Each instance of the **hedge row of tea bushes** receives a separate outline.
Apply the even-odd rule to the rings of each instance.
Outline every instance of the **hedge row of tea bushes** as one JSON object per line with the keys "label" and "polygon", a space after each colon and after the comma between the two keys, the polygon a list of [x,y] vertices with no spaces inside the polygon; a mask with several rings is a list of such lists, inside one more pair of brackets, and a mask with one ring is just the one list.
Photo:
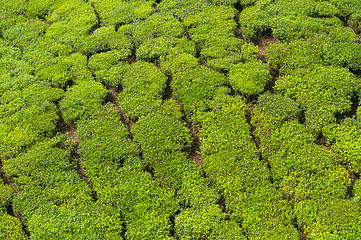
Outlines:
{"label": "hedge row of tea bushes", "polygon": [[[266,96],[260,100],[271,113],[258,119],[258,115],[255,116],[254,125],[263,128],[262,121],[275,121],[279,123],[264,126],[266,132],[277,131],[280,120],[297,120],[305,110],[306,126],[302,131],[310,138],[305,142],[289,143],[292,150],[281,148],[282,144],[263,149],[261,153],[267,160],[271,169],[271,176],[265,171],[257,170],[253,175],[258,176],[261,171],[267,182],[256,179],[266,189],[271,185],[267,199],[274,199],[276,209],[286,209],[278,220],[284,224],[278,233],[274,228],[265,234],[267,228],[261,224],[272,225],[263,219],[257,223],[254,215],[256,211],[237,217],[237,211],[232,212],[232,217],[241,219],[249,237],[270,239],[283,234],[292,239],[300,237],[294,227],[295,226],[313,239],[334,236],[342,236],[348,239],[354,239],[359,233],[358,224],[359,207],[356,202],[348,199],[350,194],[358,195],[358,181],[354,193],[349,193],[352,183],[345,168],[339,164],[339,155],[342,156],[342,162],[351,166],[358,158],[357,138],[359,134],[357,128],[344,130],[335,135],[339,130],[336,116],[348,112],[351,107],[351,100],[359,90],[360,82],[350,71],[358,71],[360,45],[354,32],[338,24],[336,29],[331,31],[331,26],[327,31],[316,28],[305,27],[310,33],[290,38],[276,35],[277,30],[272,28],[274,37],[287,40],[308,36],[307,41],[302,39],[273,45],[269,51],[271,67],[280,70],[281,76],[276,83],[276,91],[284,95]],[[163,63],[164,69],[173,75],[172,87],[174,94],[182,103],[186,112],[201,125],[202,153],[205,158],[205,168],[210,177],[219,181],[225,181],[223,176],[229,176],[233,169],[237,169],[238,165],[227,165],[228,174],[220,174],[219,165],[236,150],[224,150],[224,157],[219,152],[232,138],[226,136],[227,142],[208,146],[214,151],[222,156],[215,160],[212,167],[207,167],[207,137],[203,134],[207,131],[206,116],[198,113],[212,111],[211,103],[214,97],[230,91],[223,87],[228,80],[222,80],[222,75],[216,77],[216,73],[202,77],[211,69],[195,67],[191,58],[186,59],[182,56],[182,65],[175,59],[169,59],[168,63],[180,66],[169,71],[167,61]],[[266,83],[270,78],[266,65],[256,61],[236,64],[229,73],[228,82],[237,93],[244,95],[254,95],[262,92]],[[336,128],[329,143],[337,142],[332,148],[337,157],[323,147],[315,145],[316,137],[325,126]],[[222,115],[218,132],[210,119],[211,133],[216,132],[213,138],[220,141],[227,128],[232,129],[235,123],[225,126],[226,115]],[[332,4],[319,2],[314,14],[321,17],[325,7]],[[285,130],[285,134],[297,134],[301,129],[292,127]],[[231,186],[229,192],[234,194],[235,177],[231,180],[224,188]],[[226,195],[226,207],[233,208],[232,204],[228,203],[234,197]],[[295,152],[297,148],[299,151],[287,160],[287,151]],[[278,160],[268,160],[275,151]],[[292,164],[302,155],[302,163]],[[263,141],[278,142],[266,136]],[[284,2],[279,1],[278,9],[284,8]],[[309,19],[311,24],[317,24],[319,20]],[[197,19],[189,17],[194,25],[188,27],[196,25]],[[218,102],[213,107],[218,110],[220,106]],[[296,169],[302,169],[300,173],[292,173]],[[258,231],[253,232],[257,225],[261,226]],[[269,26],[256,30],[269,30]],[[277,152],[280,148],[283,155],[279,156]],[[342,22],[335,18],[329,21]],[[270,177],[275,186],[268,182]],[[249,139],[249,129],[245,134]],[[333,164],[327,165],[324,159],[330,159],[326,162]],[[213,169],[217,177],[211,175]],[[293,3],[285,5],[292,8]],[[309,171],[305,165],[312,166]],[[266,211],[261,208],[260,215]],[[324,67],[330,63],[333,67]],[[282,190],[278,193],[274,187]],[[269,10],[264,6],[264,13]],[[214,89],[207,92],[207,87]],[[344,141],[340,139],[349,135]],[[319,207],[323,205],[331,204],[326,207]],[[309,197],[316,200],[308,201]],[[241,12],[241,27],[243,17]],[[255,21],[248,19],[247,23]],[[258,184],[252,184],[259,189]],[[269,214],[265,219],[271,219]],[[199,42],[196,46],[203,46]],[[341,207],[341,211],[334,210]],[[246,17],[248,12],[243,12]],[[299,205],[294,205],[297,200]],[[188,31],[192,34],[192,28]],[[257,202],[252,198],[251,202]],[[295,32],[300,33],[298,28]],[[202,54],[201,50],[200,55],[202,61]],[[326,135],[325,129],[322,133]],[[237,114],[233,113],[232,118]],[[319,211],[319,215],[314,215]]]}
{"label": "hedge row of tea bushes", "polygon": [[299,74],[295,72],[291,75],[282,76],[276,83],[276,88],[281,93],[296,100],[305,110],[306,125],[316,132],[319,132],[325,125],[336,122],[336,114],[342,114],[350,110],[352,104],[351,99],[360,89],[360,80],[358,79],[346,69],[337,67],[332,67],[316,66],[305,70]]}
{"label": "hedge row of tea bushes", "polygon": [[232,213],[231,218],[241,223],[246,232],[247,237],[251,239],[299,239],[299,234],[294,226],[294,215],[292,211],[290,203],[283,199],[281,194],[271,182],[272,178],[265,162],[258,158],[258,150],[252,140],[250,129],[245,116],[246,106],[240,97],[222,96],[214,99],[211,105],[211,111],[204,114],[201,123],[202,153],[205,158],[204,165],[206,171],[210,177],[219,183],[224,192],[226,209]]}
{"label": "hedge row of tea bushes", "polygon": [[[361,80],[349,71],[355,72],[359,71],[359,67],[353,63],[359,64],[359,60],[349,59],[353,57],[359,58],[356,51],[361,51],[361,45],[357,43],[356,36],[350,32],[353,44],[344,45],[342,48],[335,47],[331,50],[327,50],[327,54],[322,53],[322,44],[318,44],[319,40],[310,39],[306,41],[304,40],[298,40],[288,43],[273,44],[269,49],[270,59],[270,63],[272,67],[280,68],[280,76],[276,83],[275,89],[281,93],[298,101],[302,109],[305,110],[305,124],[316,132],[321,132],[323,126],[336,122],[337,120],[335,116],[342,115],[351,110],[352,99],[359,94]],[[331,57],[336,61],[330,60],[328,56],[336,54],[340,55]],[[323,44],[334,44],[324,39]],[[347,49],[350,53],[342,52]]]}
{"label": "hedge row of tea bushes", "polygon": [[230,238],[245,239],[238,222],[226,220],[226,214],[222,212],[221,206],[218,203],[220,199],[218,186],[210,186],[210,182],[201,176],[200,170],[188,156],[186,149],[190,147],[191,139],[189,129],[185,127],[185,123],[180,120],[181,115],[180,106],[172,99],[165,102],[160,110],[145,117],[140,118],[133,126],[132,130],[134,133],[134,141],[139,143],[143,154],[142,159],[145,165],[152,170],[155,178],[159,181],[161,186],[169,191],[175,191],[175,198],[178,204],[178,211],[174,218],[174,230],[178,238],[183,239],[232,239]]}
{"label": "hedge row of tea bushes", "polygon": [[[274,183],[288,200],[292,202],[298,226],[302,228],[310,239],[338,238],[353,239],[359,236],[361,229],[359,228],[360,218],[358,201],[350,197],[353,193],[349,192],[352,184],[348,170],[339,163],[341,161],[345,164],[355,164],[340,154],[336,143],[331,147],[333,151],[322,146],[315,144],[316,139],[315,135],[310,133],[309,129],[297,121],[297,115],[300,111],[296,103],[286,96],[266,94],[260,97],[257,106],[253,112],[252,124],[256,127],[255,133],[260,142],[260,147],[263,157],[267,159],[271,167],[271,171]],[[333,126],[329,131],[336,141],[335,131],[337,127]],[[352,154],[349,149],[345,155]],[[358,195],[358,188],[354,194]],[[357,133],[353,136],[357,138]],[[351,123],[355,121],[350,119]]]}
{"label": "hedge row of tea bushes", "polygon": [[144,62],[137,62],[130,65],[127,71],[126,71],[122,80],[123,91],[121,92],[117,101],[122,108],[126,111],[128,116],[133,119],[137,119],[138,118],[156,110],[161,105],[162,101],[162,96],[163,90],[166,86],[167,78],[164,74],[163,75],[157,67],[150,63]]}
{"label": "hedge row of tea bushes", "polygon": [[[118,113],[113,105],[108,104],[93,115],[87,119],[78,122],[78,132],[80,141],[79,152],[82,160],[82,164],[93,184],[93,189],[97,192],[98,204],[107,208],[117,217],[118,222],[112,226],[118,233],[116,239],[124,237],[128,239],[171,239],[170,234],[171,224],[169,220],[171,215],[177,210],[177,204],[174,198],[174,192],[163,189],[153,179],[150,173],[144,171],[144,166],[141,160],[138,146],[128,139],[128,130],[121,121]],[[102,237],[109,239],[106,234]]]}
{"label": "hedge row of tea bushes", "polygon": [[181,3],[174,1],[162,1],[158,6],[160,11],[165,11],[172,12],[178,19],[186,30],[186,37],[194,43],[197,51],[196,56],[199,57],[199,62],[207,65],[219,71],[223,71],[227,72],[233,64],[250,59],[259,51],[253,44],[244,44],[242,40],[234,35],[238,24],[234,20],[238,11],[230,4],[234,4],[238,1],[182,1]]}
{"label": "hedge row of tea bushes", "polygon": [[[293,2],[280,0],[275,1],[261,0],[241,12],[240,19],[240,24],[245,38],[256,40],[262,36],[262,33],[271,32],[272,36],[282,41],[272,46],[270,50],[270,63],[272,67],[282,67],[281,72],[285,74],[292,70],[299,68],[308,67],[318,64],[331,65],[348,68],[352,71],[360,71],[360,54],[361,50],[359,45],[357,35],[361,32],[358,26],[360,23],[360,1],[320,1],[314,0]],[[345,23],[354,28],[344,27]]]}
{"label": "hedge row of tea bushes", "polygon": [[[253,239],[270,239],[278,237],[282,238],[297,239],[299,234],[293,224],[293,213],[290,205],[270,182],[270,175],[266,165],[258,157],[258,151],[251,138],[249,126],[246,121],[245,114],[246,107],[241,97],[236,97],[227,96],[230,92],[228,84],[238,93],[247,96],[262,92],[266,84],[270,79],[270,75],[265,64],[256,60],[255,55],[259,50],[248,50],[253,45],[247,45],[233,37],[239,48],[233,48],[233,52],[222,53],[220,48],[219,55],[207,56],[208,48],[216,48],[216,43],[211,41],[212,37],[216,34],[223,34],[224,32],[217,31],[217,23],[224,24],[218,19],[228,19],[229,31],[224,33],[228,42],[233,40],[226,35],[233,35],[236,25],[233,18],[237,12],[227,7],[210,7],[209,11],[218,10],[224,14],[215,16],[206,11],[185,17],[184,21],[189,20],[190,35],[200,49],[201,62],[207,60],[206,64],[222,71],[230,71],[228,80],[225,75],[205,66],[196,66],[190,58],[170,59],[161,64],[162,69],[172,76],[171,86],[175,97],[181,102],[187,115],[200,127],[201,148],[204,159],[204,169],[210,179],[216,182],[222,192],[225,202],[225,211],[229,213],[231,220],[239,223],[246,237]],[[228,65],[220,67],[210,65],[217,60]],[[181,66],[168,70],[170,64]],[[233,61],[227,61],[224,56]],[[225,48],[232,49],[231,45]],[[223,28],[227,25],[219,25]],[[227,16],[225,11],[229,11]],[[207,40],[202,41],[202,37]]]}
{"label": "hedge row of tea bushes", "polygon": [[[269,170],[258,157],[257,150],[250,135],[250,131],[245,116],[246,106],[240,97],[235,98],[226,95],[229,91],[225,85],[227,80],[223,75],[203,66],[196,66],[187,70],[178,72],[174,75],[171,85],[175,95],[182,103],[187,114],[197,123],[201,126],[200,133],[202,144],[202,153],[205,158],[204,163],[204,168],[210,179],[213,179],[224,193],[226,211],[231,213],[231,220],[242,224],[247,237],[256,239],[264,236],[269,239],[278,236],[289,237],[293,239],[298,239],[298,233],[292,224],[293,213],[288,202],[282,200],[282,196],[270,182]],[[213,82],[216,84],[206,85]],[[267,215],[263,215],[267,211]]]}
{"label": "hedge row of tea bushes", "polygon": [[61,149],[57,146],[62,140],[58,138],[54,138],[37,144],[26,152],[20,154],[15,158],[4,160],[4,169],[11,179],[11,184],[17,194],[13,197],[12,202],[14,214],[20,218],[23,224],[30,233],[32,238],[37,239],[45,239],[49,238],[62,239],[67,238],[88,239],[92,239],[108,237],[115,237],[119,235],[118,229],[113,226],[120,221],[118,216],[105,206],[93,201],[91,194],[91,190],[75,171],[75,164],[69,160],[70,151]]}
{"label": "hedge row of tea bushes", "polygon": [[360,136],[361,132],[360,125],[360,120],[356,121],[354,119],[350,119],[346,118],[341,124],[334,124],[327,126],[324,132],[325,137],[327,138],[328,144],[332,145],[332,149],[337,155],[342,163],[347,165],[351,171],[358,174],[361,173],[361,161],[359,151],[360,153],[360,145],[359,143],[361,139]]}
{"label": "hedge row of tea bushes", "polygon": [[189,29],[190,38],[196,43],[199,49],[200,61],[206,61],[211,66],[217,69],[229,69],[229,67],[232,63],[237,62],[242,58],[240,51],[243,41],[234,35],[237,24],[233,19],[237,11],[234,7],[218,6],[209,6],[196,13],[186,16],[183,20],[184,25]]}
{"label": "hedge row of tea bushes", "polygon": [[[161,93],[165,88],[165,78],[150,64],[142,62],[132,63],[123,76],[122,81],[124,91],[119,95],[118,102],[128,115],[137,120],[131,130],[134,134],[134,141],[139,144],[142,152],[141,159],[146,169],[151,172],[162,188],[175,193],[175,199],[178,204],[177,212],[173,213],[175,234],[182,239],[199,239],[203,238],[218,239],[245,238],[239,219],[225,220],[228,218],[217,202],[221,201],[218,184],[208,188],[207,179],[202,178],[200,171],[189,158],[188,153],[191,141],[189,131],[181,120],[182,115],[179,104],[172,99],[161,101]],[[217,94],[229,93],[224,75],[204,66],[198,66],[195,49],[207,47],[199,45],[202,40],[194,41],[192,33],[187,33],[189,26],[180,24],[185,21],[183,14],[189,14],[189,22],[195,17],[201,21],[203,16],[201,10],[204,6],[192,5],[191,1],[182,3],[176,2],[184,8],[184,12],[179,14],[179,8],[169,8],[172,2],[164,1],[158,5],[160,12],[152,15],[147,20],[136,23],[132,35],[136,45],[140,45],[136,52],[137,59],[160,63],[161,70],[171,79],[170,85],[175,97],[182,102],[185,112],[191,115],[209,110],[209,103]],[[218,15],[222,18],[223,12],[232,11],[224,18],[229,19],[229,24],[233,25],[228,33],[229,37],[235,29],[235,23],[232,19],[235,12],[232,8],[208,6],[208,14],[212,11],[223,11]],[[226,56],[220,42],[209,44],[208,49],[218,45],[222,53],[220,57]],[[233,36],[238,48],[233,51],[240,55],[242,43]],[[171,10],[177,18],[163,13],[164,9]],[[203,38],[210,37],[218,30],[215,29],[213,33],[203,32]],[[198,9],[198,16],[191,15],[189,11],[193,8]],[[134,99],[142,99],[141,102],[132,101],[133,97],[137,95],[138,91],[143,95]],[[211,19],[207,26],[211,27],[216,22],[218,17]],[[243,54],[250,57],[256,50]],[[165,37],[173,41],[173,43],[164,42]],[[153,97],[151,101],[145,99],[148,95]],[[174,42],[182,44],[177,47]],[[151,104],[140,104],[148,101]],[[168,24],[173,27],[165,28]]]}
{"label": "hedge row of tea bushes", "polygon": [[[1,165],[7,167],[7,159],[14,157],[36,142],[43,140],[55,133],[57,120],[58,120],[56,102],[63,96],[63,90],[52,88],[48,82],[41,81],[32,75],[32,69],[31,65],[21,59],[21,50],[15,47],[9,46],[5,41],[1,40],[0,45],[0,118],[0,143]],[[0,238],[7,239],[27,239],[19,219],[14,217],[12,213],[13,197],[15,187],[6,184],[0,179]]]}
{"label": "hedge row of tea bushes", "polygon": [[0,139],[1,158],[8,158],[16,155],[23,150],[34,143],[54,134],[56,130],[57,119],[58,120],[56,104],[65,92],[61,89],[52,87],[48,81],[43,81],[33,76],[33,67],[28,62],[21,59],[21,51],[17,48],[9,46],[1,40],[0,67]]}

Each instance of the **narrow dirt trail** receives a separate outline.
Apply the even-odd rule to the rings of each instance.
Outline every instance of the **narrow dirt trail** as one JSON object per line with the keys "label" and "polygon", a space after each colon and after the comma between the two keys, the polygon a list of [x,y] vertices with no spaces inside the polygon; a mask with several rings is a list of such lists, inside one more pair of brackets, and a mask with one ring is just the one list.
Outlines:
{"label": "narrow dirt trail", "polygon": [[169,99],[173,98],[173,91],[171,87],[171,83],[173,79],[172,80],[172,76],[168,76],[165,88],[164,88],[162,96],[162,100],[165,101]]}
{"label": "narrow dirt trail", "polygon": [[[76,164],[76,168],[75,169],[80,178],[88,185],[91,190],[91,195],[94,202],[95,202],[98,200],[97,193],[93,188],[93,184],[89,177],[87,176],[86,171],[82,166],[81,157],[78,153],[77,151],[78,151],[79,144],[80,142],[78,138],[74,138],[73,140],[75,144],[74,148],[71,150],[69,159],[71,160],[69,161]],[[74,135],[76,135],[76,132],[74,131],[75,132],[71,131],[73,132],[69,132],[69,136]]]}
{"label": "narrow dirt trail", "polygon": [[268,81],[265,86],[263,93],[268,92],[272,93],[273,94],[275,93],[275,89],[274,88],[276,84],[277,79],[279,78],[280,74],[278,69],[273,69],[268,66],[268,71],[269,71],[272,78],[271,81]]}
{"label": "narrow dirt trail", "polygon": [[[73,143],[73,147],[70,152],[69,159],[70,162],[76,164],[75,170],[81,179],[85,182],[86,182],[89,187],[92,191],[92,193],[91,194],[94,202],[97,201],[97,194],[95,190],[93,189],[93,185],[89,177],[87,176],[86,171],[83,167],[81,161],[81,157],[78,152],[80,141],[77,135],[77,132],[75,127],[73,124],[67,123],[64,120],[61,114],[59,114],[59,120],[57,126],[58,131],[64,134],[66,134]],[[59,148],[66,149],[66,145],[67,144],[63,143],[59,146]]]}
{"label": "narrow dirt trail", "polygon": [[[129,138],[132,139],[133,139],[133,135],[131,132],[132,127],[135,122],[134,120],[130,119],[117,102],[118,94],[119,94],[117,90],[111,87],[107,87],[108,91],[108,93],[106,97],[106,102],[111,102],[114,106],[120,117],[120,119],[124,125],[128,127],[129,133]],[[121,89],[118,91],[120,92],[123,90]]]}
{"label": "narrow dirt trail", "polygon": [[346,112],[342,115],[344,116],[343,119],[347,117],[349,118],[353,118],[355,119],[357,115],[357,110],[359,106],[361,101],[359,100],[361,100],[359,94],[355,94],[351,99],[351,103],[352,103],[350,108],[349,111]]}
{"label": "narrow dirt trail", "polygon": [[255,43],[256,47],[257,45],[260,51],[257,56],[259,60],[261,60],[266,63],[267,63],[268,59],[267,48],[271,46],[273,44],[278,42],[280,41],[276,38],[272,36],[272,32],[271,31],[268,31],[264,32],[260,32],[258,38],[258,39]]}
{"label": "narrow dirt trail", "polygon": [[339,158],[335,152],[333,150],[331,145],[327,143],[327,139],[321,134],[319,134],[316,139],[315,144],[321,146],[328,151],[333,155],[334,155],[337,160],[337,164],[339,165],[346,170],[349,176],[349,178],[351,182],[349,186],[347,187],[347,191],[346,195],[350,198],[354,197],[353,196],[355,182],[360,178],[360,175],[357,173],[352,171],[349,166],[345,163],[339,160]]}
{"label": "narrow dirt trail", "polygon": [[202,156],[201,147],[201,140],[199,128],[194,124],[190,116],[186,113],[182,104],[177,100],[177,101],[181,108],[180,109],[183,116],[182,115],[182,120],[185,124],[188,129],[190,134],[192,138],[192,142],[190,147],[188,151],[189,151],[189,155],[188,156],[200,169],[203,172],[202,175],[205,175],[205,172],[203,170],[204,157]]}
{"label": "narrow dirt trail", "polygon": [[[279,42],[279,40],[278,39],[273,37],[271,32],[269,31],[263,33],[259,33],[259,37],[256,43],[255,44],[259,49],[260,50],[257,56],[258,59],[267,64],[269,59],[267,49],[273,44]],[[268,71],[269,71],[272,78],[271,81],[268,81],[265,86],[263,93],[265,92],[269,92],[273,94],[275,93],[274,87],[276,83],[276,81],[279,77],[280,76],[279,69],[275,69],[271,68],[268,64]]]}
{"label": "narrow dirt trail", "polygon": [[204,159],[202,155],[201,148],[201,140],[199,131],[198,127],[195,126],[191,124],[189,128],[193,138],[192,143],[190,150],[190,156],[189,154],[190,159],[192,159],[197,166],[201,169],[203,168]]}
{"label": "narrow dirt trail", "polygon": [[255,134],[256,127],[252,124],[252,111],[254,108],[253,106],[249,106],[246,112],[246,120],[250,128],[250,134],[252,138],[252,140],[256,147],[258,151],[258,156],[259,160],[264,162],[266,165],[269,171],[270,175],[270,182],[273,183],[274,183],[272,171],[272,167],[268,159],[264,158],[261,152],[260,147],[260,141],[258,137]]}
{"label": "narrow dirt trail", "polygon": [[97,19],[97,22],[93,27],[90,32],[90,34],[94,32],[96,29],[100,28],[102,23],[101,24],[101,19],[99,13],[98,13],[94,2],[93,2],[90,4],[94,11],[94,13]]}

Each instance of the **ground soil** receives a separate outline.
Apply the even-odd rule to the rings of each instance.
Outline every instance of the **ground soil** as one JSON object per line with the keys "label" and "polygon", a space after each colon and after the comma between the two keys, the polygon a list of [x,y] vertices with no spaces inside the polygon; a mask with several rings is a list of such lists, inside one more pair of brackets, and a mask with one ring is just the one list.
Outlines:
{"label": "ground soil", "polygon": [[190,151],[190,158],[195,162],[198,167],[202,168],[203,166],[204,159],[202,155],[200,147],[201,145],[200,137],[198,128],[192,125],[190,128],[191,133],[193,137],[193,139]]}
{"label": "ground soil", "polygon": [[271,31],[267,31],[265,32],[260,32],[259,35],[258,39],[255,43],[255,45],[257,45],[260,51],[257,56],[258,58],[259,59],[265,62],[269,61],[268,60],[267,49],[270,45],[280,41],[278,39],[273,37]]}
{"label": "ground soil", "polygon": [[[126,114],[121,108],[119,104],[117,103],[118,93],[114,88],[108,87],[108,94],[106,97],[106,101],[109,102],[113,103],[116,110],[119,113],[121,121],[126,125],[129,129],[130,130],[135,121],[129,118]],[[131,132],[129,136],[132,138],[132,135]]]}

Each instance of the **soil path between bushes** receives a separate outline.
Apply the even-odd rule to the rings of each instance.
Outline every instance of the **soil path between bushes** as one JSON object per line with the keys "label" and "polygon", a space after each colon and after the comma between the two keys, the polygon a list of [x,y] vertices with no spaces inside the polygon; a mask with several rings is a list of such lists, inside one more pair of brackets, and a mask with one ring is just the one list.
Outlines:
{"label": "soil path between bushes", "polygon": [[[76,164],[75,170],[81,179],[85,182],[86,182],[89,187],[92,191],[91,195],[94,201],[97,201],[97,194],[95,190],[93,190],[93,184],[88,176],[87,177],[86,171],[83,167],[81,161],[81,157],[78,152],[80,141],[77,134],[77,131],[74,125],[69,123],[66,123],[61,114],[59,114],[59,120],[57,126],[58,131],[67,135],[68,135],[69,139],[73,142],[73,147],[70,152],[69,159],[70,162]],[[63,149],[66,149],[66,144],[62,143],[59,147]]]}

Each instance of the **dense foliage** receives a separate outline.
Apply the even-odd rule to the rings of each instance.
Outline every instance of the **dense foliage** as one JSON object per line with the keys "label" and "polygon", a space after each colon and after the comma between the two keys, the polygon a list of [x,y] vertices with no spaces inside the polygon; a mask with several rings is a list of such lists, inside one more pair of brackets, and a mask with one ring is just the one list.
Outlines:
{"label": "dense foliage", "polygon": [[83,0],[0,0],[0,239],[245,239],[296,239],[359,239],[361,235],[361,74],[361,0]]}

